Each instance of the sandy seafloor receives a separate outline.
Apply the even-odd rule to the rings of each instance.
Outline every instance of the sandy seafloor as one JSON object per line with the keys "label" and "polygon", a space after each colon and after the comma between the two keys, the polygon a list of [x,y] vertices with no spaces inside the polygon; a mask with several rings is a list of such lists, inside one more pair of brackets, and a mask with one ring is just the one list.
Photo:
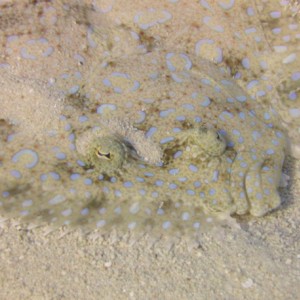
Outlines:
{"label": "sandy seafloor", "polygon": [[1,223],[1,288],[0,295],[1,299],[299,299],[300,290],[299,283],[300,252],[299,247],[299,217],[300,209],[299,200],[288,198],[283,209],[266,217],[245,222],[241,229],[219,228],[201,236],[199,247],[189,250],[187,244],[175,239],[173,248],[169,249],[164,242],[149,242],[150,238],[145,237],[132,244],[120,242],[113,237],[106,239],[93,238],[93,235],[86,237],[76,230],[70,233],[60,230],[46,235],[47,228],[28,230],[12,221]]}
{"label": "sandy seafloor", "polygon": [[[168,241],[153,241],[148,235],[135,242],[120,241],[113,236],[103,239],[93,235],[85,236],[79,231],[68,232],[62,229],[49,234],[47,227],[30,230],[11,221],[1,223],[1,288],[0,295],[1,299],[299,299],[300,292],[299,281],[300,256],[299,245],[300,207],[298,199],[287,197],[283,208],[269,216],[258,219],[252,219],[242,223],[241,229],[219,228],[202,235],[200,239],[200,246],[195,247],[175,239],[171,248]],[[299,178],[294,184],[293,192],[299,195]]]}
{"label": "sandy seafloor", "polygon": [[0,299],[159,299],[300,299],[300,206],[299,163],[294,159],[289,159],[285,166],[284,172],[290,176],[288,187],[281,190],[283,203],[280,209],[262,218],[247,217],[238,219],[239,228],[217,227],[200,235],[198,244],[175,239],[156,240],[147,235],[137,238],[120,239],[113,234],[102,237],[94,233],[83,235],[79,229],[70,231],[64,228],[54,231],[46,226],[31,229],[17,220],[4,218],[0,223]]}

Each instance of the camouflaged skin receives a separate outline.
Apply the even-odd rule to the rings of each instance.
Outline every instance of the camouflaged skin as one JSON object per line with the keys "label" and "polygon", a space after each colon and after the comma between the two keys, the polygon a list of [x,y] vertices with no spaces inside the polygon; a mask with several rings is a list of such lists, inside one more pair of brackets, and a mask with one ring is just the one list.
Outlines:
{"label": "camouflaged skin", "polygon": [[[254,1],[201,1],[192,3],[171,1],[162,6],[160,1],[145,2],[138,8],[125,1],[105,5],[100,1],[83,3],[76,1],[26,1],[1,3],[1,72],[9,72],[16,81],[15,89],[24,88],[18,81],[29,78],[44,82],[45,97],[49,97],[46,88],[64,94],[64,105],[40,138],[36,139],[35,128],[39,127],[41,119],[13,120],[5,115],[1,121],[1,210],[5,216],[21,217],[34,222],[45,222],[58,226],[65,224],[91,229],[115,227],[129,229],[151,227],[159,230],[196,230],[217,222],[211,213],[222,212],[261,216],[281,205],[277,190],[286,149],[285,126],[292,138],[291,148],[297,155],[297,126],[299,119],[298,103],[299,55],[297,44],[299,37],[298,7],[295,1],[272,1],[261,3]],[[28,98],[35,86],[28,83]],[[32,135],[23,132],[22,128],[32,128]],[[1,81],[2,88],[10,85]],[[42,98],[40,90],[37,97]]]}

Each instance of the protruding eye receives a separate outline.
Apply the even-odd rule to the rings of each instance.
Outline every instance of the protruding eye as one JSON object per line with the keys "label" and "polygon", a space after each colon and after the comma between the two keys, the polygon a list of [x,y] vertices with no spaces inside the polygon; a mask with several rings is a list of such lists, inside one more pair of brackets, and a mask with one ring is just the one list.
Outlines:
{"label": "protruding eye", "polygon": [[218,156],[222,154],[225,151],[226,147],[226,142],[223,136],[217,131],[216,130],[203,127],[202,127],[198,129],[197,134],[198,132],[197,139],[197,144],[208,154],[212,156]]}
{"label": "protruding eye", "polygon": [[110,152],[106,153],[100,151],[102,150],[98,150],[97,149],[96,154],[99,158],[102,158],[110,160],[112,157],[111,158],[111,154]]}
{"label": "protruding eye", "polygon": [[91,131],[87,131],[87,132],[79,137],[76,142],[76,147],[81,156],[82,161],[91,169],[92,169],[99,173],[105,173],[109,174],[114,172],[122,167],[124,162],[128,159],[128,154],[130,151],[125,141],[114,135],[108,135],[104,136],[99,133]]}

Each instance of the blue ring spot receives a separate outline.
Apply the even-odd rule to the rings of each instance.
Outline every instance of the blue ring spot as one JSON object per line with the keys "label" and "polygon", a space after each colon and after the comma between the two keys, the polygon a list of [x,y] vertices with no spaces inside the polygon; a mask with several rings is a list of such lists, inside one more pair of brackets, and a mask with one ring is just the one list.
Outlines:
{"label": "blue ring spot", "polygon": [[188,195],[193,196],[195,195],[195,191],[190,189],[186,191]]}
{"label": "blue ring spot", "polygon": [[171,227],[171,222],[170,221],[167,221],[163,222],[163,226],[162,224],[163,229],[167,229]]}
{"label": "blue ring spot", "polygon": [[194,183],[194,187],[198,188],[199,187],[201,186],[201,182],[199,181],[195,181]]}
{"label": "blue ring spot", "polygon": [[196,165],[190,164],[189,166],[189,170],[193,172],[197,172],[198,171],[198,167],[194,166]]}
{"label": "blue ring spot", "polygon": [[70,179],[72,180],[76,180],[80,178],[80,174],[76,173],[74,173],[70,175]]}
{"label": "blue ring spot", "polygon": [[182,220],[184,221],[188,221],[190,217],[190,214],[188,212],[184,212],[182,215]]}
{"label": "blue ring spot", "polygon": [[215,195],[216,192],[215,189],[210,189],[209,192],[210,195]]}
{"label": "blue ring spot", "polygon": [[105,226],[106,222],[105,220],[101,220],[97,222],[96,225],[98,228]]}
{"label": "blue ring spot", "polygon": [[174,183],[170,183],[169,186],[170,190],[171,188],[172,190],[177,188],[177,185]]}
{"label": "blue ring spot", "polygon": [[209,98],[210,97],[205,96],[204,99],[200,104],[200,105],[204,107],[208,107],[210,105],[211,101]]}
{"label": "blue ring spot", "polygon": [[116,108],[116,105],[112,104],[104,104],[100,105],[97,109],[97,114],[103,114],[106,109],[112,110],[116,110],[117,106]]}
{"label": "blue ring spot", "polygon": [[173,175],[177,175],[179,173],[179,169],[170,169],[169,172],[169,174]]}
{"label": "blue ring spot", "polygon": [[124,184],[124,187],[129,188],[133,186],[133,183],[129,181],[125,182],[124,182],[123,186]]}
{"label": "blue ring spot", "polygon": [[85,208],[81,210],[80,214],[84,216],[89,214],[89,209],[87,208]]}
{"label": "blue ring spot", "polygon": [[93,182],[92,179],[88,178],[87,177],[84,181],[85,184],[88,185],[92,185]]}
{"label": "blue ring spot", "polygon": [[160,144],[164,144],[170,142],[174,140],[174,137],[165,137],[167,138],[163,138],[160,142]]}
{"label": "blue ring spot", "polygon": [[157,180],[155,183],[156,186],[162,186],[164,183],[165,182],[161,180]]}
{"label": "blue ring spot", "polygon": [[32,161],[26,164],[25,167],[30,169],[36,166],[39,160],[38,154],[34,151],[30,149],[23,149],[19,151],[12,157],[12,161],[16,164],[23,155],[28,155],[28,154],[32,157]]}
{"label": "blue ring spot", "polygon": [[16,178],[18,178],[18,179],[22,177],[22,174],[17,170],[11,170],[11,175]]}

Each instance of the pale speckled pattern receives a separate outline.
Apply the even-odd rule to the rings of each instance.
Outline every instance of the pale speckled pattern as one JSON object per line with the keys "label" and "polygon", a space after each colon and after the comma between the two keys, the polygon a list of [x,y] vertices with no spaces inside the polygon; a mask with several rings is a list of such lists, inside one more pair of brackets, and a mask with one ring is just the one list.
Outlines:
{"label": "pale speckled pattern", "polygon": [[[192,3],[183,1],[152,1],[137,10],[121,2],[81,4],[75,1],[65,6],[61,1],[31,3],[25,0],[13,5],[8,1],[2,1],[0,22],[1,30],[1,72],[10,72],[17,78],[28,77],[48,82],[48,89],[65,94],[65,106],[48,131],[38,138],[22,134],[22,128],[8,124],[7,116],[1,123],[1,209],[4,216],[22,217],[35,222],[49,222],[55,225],[68,224],[90,229],[99,228],[151,228],[167,232],[171,230],[194,231],[218,223],[217,217],[208,213],[223,212],[260,216],[281,205],[277,190],[286,149],[285,128],[292,124],[299,124],[299,28],[296,2],[280,1],[259,2],[255,1],[197,1]],[[106,148],[100,143],[100,154],[111,160],[112,168],[101,168],[102,157],[98,162],[78,149],[95,147],[94,140],[106,136]],[[292,147],[296,156],[298,131],[287,132],[294,140]],[[226,144],[226,149],[211,155],[219,141]],[[199,11],[197,20],[187,20],[190,9]],[[118,164],[110,157],[117,148]],[[181,24],[182,31],[174,31],[175,25]],[[27,120],[22,120],[21,125],[26,127]],[[147,147],[138,147],[143,142]]]}

